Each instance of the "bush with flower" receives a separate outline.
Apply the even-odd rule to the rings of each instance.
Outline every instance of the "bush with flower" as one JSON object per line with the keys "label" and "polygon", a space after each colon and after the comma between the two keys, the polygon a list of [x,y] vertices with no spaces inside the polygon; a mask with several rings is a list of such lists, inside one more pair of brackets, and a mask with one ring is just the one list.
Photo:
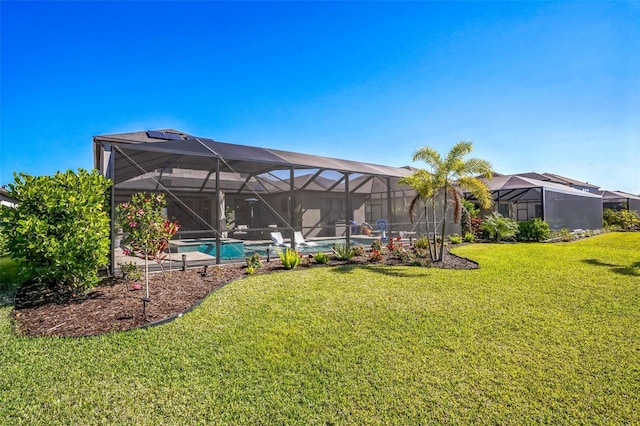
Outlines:
{"label": "bush with flower", "polygon": [[[123,241],[126,248],[123,250],[125,255],[137,254],[143,256],[145,260],[152,259],[157,261],[163,269],[162,263],[167,257],[164,251],[168,248],[170,240],[180,228],[176,222],[171,222],[164,216],[164,209],[167,203],[164,194],[157,194],[135,193],[129,202],[122,203],[117,206],[117,212],[118,222],[127,235]],[[145,271],[145,280],[148,284],[148,271]]]}

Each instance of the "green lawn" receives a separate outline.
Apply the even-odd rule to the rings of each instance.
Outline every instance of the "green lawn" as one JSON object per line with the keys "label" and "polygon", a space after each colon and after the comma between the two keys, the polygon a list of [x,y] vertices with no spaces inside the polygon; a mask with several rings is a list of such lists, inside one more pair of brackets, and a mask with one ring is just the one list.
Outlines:
{"label": "green lawn", "polygon": [[449,271],[403,267],[347,267],[319,268],[252,277],[226,286],[185,317],[161,327],[90,338],[16,338],[12,333],[8,307],[0,308],[0,424],[161,424],[186,423],[253,424],[380,424],[485,423],[510,424],[639,424],[640,416],[640,233],[615,233],[562,244],[479,244],[458,248],[456,252],[480,262],[481,270]]}
{"label": "green lawn", "polygon": [[7,257],[0,257],[0,307],[12,306],[15,294],[15,293],[22,283],[23,281],[18,275],[18,267],[16,262]]}

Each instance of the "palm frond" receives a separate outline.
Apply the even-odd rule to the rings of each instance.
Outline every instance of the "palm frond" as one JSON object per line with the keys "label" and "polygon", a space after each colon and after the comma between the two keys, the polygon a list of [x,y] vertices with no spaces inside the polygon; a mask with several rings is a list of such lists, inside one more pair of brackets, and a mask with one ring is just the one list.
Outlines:
{"label": "palm frond", "polygon": [[463,189],[471,193],[477,199],[479,203],[482,208],[489,208],[493,204],[493,200],[491,196],[491,192],[487,186],[482,180],[472,177],[465,176],[467,177],[461,177],[458,181],[458,185]]}
{"label": "palm frond", "polygon": [[434,181],[434,176],[429,172],[425,170],[421,169],[413,173],[412,175],[400,178],[399,181],[400,184],[407,185],[416,191],[421,198],[426,199],[433,196],[435,188]]}
{"label": "palm frond", "polygon": [[426,146],[420,148],[414,153],[413,157],[413,161],[418,161],[418,160],[426,162],[434,170],[439,169],[442,163],[442,159],[440,155],[437,151],[432,148]]}
{"label": "palm frond", "polygon": [[454,170],[459,162],[462,161],[463,157],[471,152],[473,148],[472,146],[472,142],[468,141],[461,141],[454,145],[451,149],[448,154],[444,162],[444,167],[449,170]]}
{"label": "palm frond", "polygon": [[485,160],[477,158],[470,158],[465,161],[465,172],[460,174],[460,176],[469,175],[473,176],[482,175],[487,177],[487,179],[491,179],[493,175],[493,169],[491,163]]}

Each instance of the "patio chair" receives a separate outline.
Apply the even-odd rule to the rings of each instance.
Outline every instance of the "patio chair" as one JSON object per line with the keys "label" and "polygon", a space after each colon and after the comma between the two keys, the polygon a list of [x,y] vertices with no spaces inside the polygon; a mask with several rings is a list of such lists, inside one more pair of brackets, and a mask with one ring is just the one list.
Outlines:
{"label": "patio chair", "polygon": [[272,242],[277,246],[282,247],[290,247],[290,244],[285,243],[282,235],[281,232],[271,232],[270,234]]}
{"label": "patio chair", "polygon": [[294,240],[296,245],[305,246],[309,246],[309,247],[318,245],[316,243],[311,241],[307,242],[300,231],[296,231],[294,234]]}

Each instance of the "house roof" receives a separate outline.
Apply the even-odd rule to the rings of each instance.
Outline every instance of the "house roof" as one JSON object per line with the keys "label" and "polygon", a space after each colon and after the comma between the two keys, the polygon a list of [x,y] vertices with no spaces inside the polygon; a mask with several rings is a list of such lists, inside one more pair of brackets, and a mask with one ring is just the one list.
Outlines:
{"label": "house roof", "polygon": [[0,186],[0,205],[12,207],[15,207],[17,203],[17,200],[9,196],[9,192],[4,188]]}
{"label": "house roof", "polygon": [[162,141],[167,139],[156,137],[151,137],[148,135],[156,133],[156,134],[167,133],[179,136],[183,139],[191,138],[191,135],[178,130],[167,128],[169,129],[162,129],[151,131],[142,131],[114,134],[102,135],[94,137],[94,141],[98,137],[100,140],[109,141],[120,143],[145,143]]}
{"label": "house roof", "polygon": [[546,172],[542,175],[549,177],[552,181],[562,183],[566,185],[573,186],[579,186],[596,189],[595,190],[599,189],[599,186],[591,184],[581,181],[551,173]]}
{"label": "house roof", "polygon": [[[518,173],[514,174],[514,175],[527,178],[534,179],[542,181],[553,181],[550,177],[546,176],[543,174],[535,172],[528,172],[524,173]],[[558,183],[562,183],[563,182],[559,182],[555,181]]]}

